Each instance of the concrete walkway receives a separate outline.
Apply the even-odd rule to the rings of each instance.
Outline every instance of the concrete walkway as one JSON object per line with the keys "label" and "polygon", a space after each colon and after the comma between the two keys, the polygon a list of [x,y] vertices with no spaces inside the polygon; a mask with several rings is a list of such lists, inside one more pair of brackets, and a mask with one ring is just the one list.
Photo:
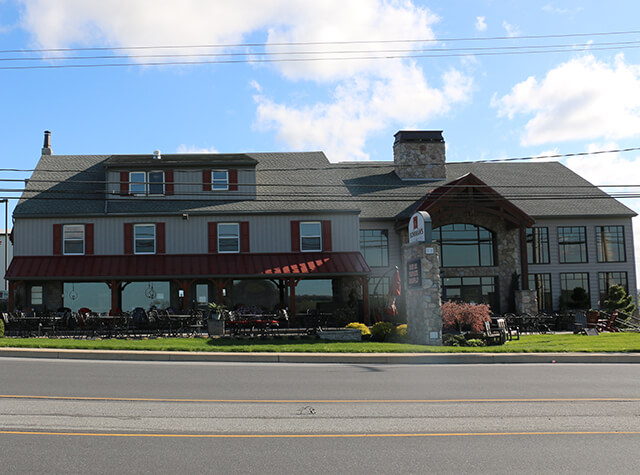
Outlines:
{"label": "concrete walkway", "polygon": [[44,358],[57,359],[77,359],[135,361],[212,362],[284,363],[331,363],[354,364],[521,364],[544,363],[621,363],[625,364],[640,363],[640,353],[361,353],[258,353],[202,352],[121,351],[117,350],[87,350],[8,348],[0,348],[0,357]]}

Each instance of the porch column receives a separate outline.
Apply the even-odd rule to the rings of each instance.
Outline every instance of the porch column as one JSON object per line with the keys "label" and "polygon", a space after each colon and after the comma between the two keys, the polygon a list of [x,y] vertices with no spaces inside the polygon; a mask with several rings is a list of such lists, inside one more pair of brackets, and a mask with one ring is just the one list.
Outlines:
{"label": "porch column", "polygon": [[290,318],[295,318],[296,313],[295,294],[295,289],[300,279],[288,278],[288,285],[290,290],[289,293],[289,310]]}
{"label": "porch column", "polygon": [[120,300],[120,293],[122,289],[122,285],[121,281],[112,280],[106,282],[107,286],[111,289],[111,305],[110,314],[115,314],[118,310],[122,311],[119,304]]}
{"label": "porch column", "polygon": [[210,282],[216,287],[217,293],[217,298],[216,303],[219,304],[224,304],[224,290],[225,288],[231,280],[231,279],[222,280],[220,279],[209,279]]}
{"label": "porch column", "polygon": [[195,281],[196,280],[176,280],[179,289],[184,291],[184,295],[182,309],[184,311],[188,310],[188,306],[190,301],[190,288]]}
{"label": "porch column", "polygon": [[16,288],[18,283],[14,281],[8,281],[9,285],[8,290],[9,288],[8,305],[8,311],[12,313],[15,309],[15,296]]}
{"label": "porch column", "polygon": [[526,237],[526,227],[519,227],[520,239],[520,247],[521,269],[521,290],[529,290],[528,267],[528,261]]}

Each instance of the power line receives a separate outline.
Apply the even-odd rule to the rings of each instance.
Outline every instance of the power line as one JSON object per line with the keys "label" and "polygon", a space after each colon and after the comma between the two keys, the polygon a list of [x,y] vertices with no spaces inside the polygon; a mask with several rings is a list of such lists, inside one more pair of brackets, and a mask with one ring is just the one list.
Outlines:
{"label": "power line", "polygon": [[[184,66],[210,64],[246,64],[289,63],[312,62],[367,60],[413,59],[426,58],[444,58],[468,56],[491,56],[537,54],[560,53],[566,53],[567,49],[523,51],[486,52],[470,53],[436,54],[415,54],[371,56],[329,57],[299,58],[261,59],[217,60],[146,62],[106,63],[98,63],[50,65],[8,66],[1,66],[1,70],[61,69],[99,68],[110,67],[171,66],[180,65]],[[573,48],[571,52],[632,49],[640,48],[640,46],[621,46],[619,47],[595,47]]]}
{"label": "power line", "polygon": [[130,55],[72,56],[54,56],[20,57],[0,58],[0,61],[63,61],[74,60],[121,59],[195,57],[236,57],[298,55],[349,54],[359,54],[368,53],[383,54],[392,53],[447,52],[458,51],[471,53],[478,51],[543,49],[554,48],[570,48],[574,51],[578,48],[589,49],[606,46],[612,47],[638,45],[640,41],[626,41],[628,42],[569,44],[512,46],[484,47],[456,48],[403,49],[368,50],[292,51],[285,51],[279,52],[265,51],[230,53],[185,53],[163,54]]}
{"label": "power line", "polygon": [[107,51],[161,49],[182,49],[215,48],[258,47],[287,46],[310,46],[333,45],[368,44],[412,43],[446,42],[469,41],[493,41],[533,39],[542,39],[599,36],[605,36],[639,34],[640,30],[558,34],[542,35],[504,36],[486,37],[468,37],[413,39],[364,40],[304,42],[253,43],[219,44],[164,45],[128,46],[94,47],[62,48],[24,49],[0,50],[0,54],[19,53],[69,52],[78,51]]}
{"label": "power line", "polygon": [[[535,155],[516,157],[507,157],[491,159],[484,159],[472,161],[449,162],[447,165],[463,164],[468,163],[494,163],[516,161],[521,161],[544,160],[554,158],[562,158],[617,153],[623,153],[635,151],[640,151],[640,147],[631,147],[626,148],[584,152],[574,152],[562,154],[542,155]],[[321,167],[301,167],[279,168],[264,168],[258,167],[255,171],[260,172],[312,171],[333,170],[367,169],[388,168],[393,166],[393,162],[387,162],[364,161],[360,162],[343,162]],[[85,172],[88,170],[70,169],[48,169],[43,167],[34,169],[4,168],[0,168],[0,172],[15,172],[26,173],[35,171],[49,173],[72,173]],[[189,154],[170,154],[188,158]],[[228,166],[233,168],[233,159],[230,159]],[[105,161],[109,157],[119,155],[105,155]],[[210,154],[212,157],[225,154]],[[181,172],[181,170],[173,170],[176,172]],[[176,167],[181,166],[177,162]],[[285,154],[290,152],[281,152]],[[260,155],[259,152],[254,155]],[[253,155],[249,153],[246,155]]]}

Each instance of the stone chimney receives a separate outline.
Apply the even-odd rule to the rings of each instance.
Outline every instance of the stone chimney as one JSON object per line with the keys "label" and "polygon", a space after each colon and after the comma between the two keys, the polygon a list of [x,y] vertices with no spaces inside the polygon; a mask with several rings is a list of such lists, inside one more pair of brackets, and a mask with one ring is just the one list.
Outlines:
{"label": "stone chimney", "polygon": [[400,131],[395,134],[395,141],[393,147],[395,171],[402,180],[420,180],[429,179],[438,180],[446,178],[445,161],[445,144],[441,131]]}
{"label": "stone chimney", "polygon": [[48,131],[44,131],[44,142],[42,150],[42,155],[50,155],[52,154],[51,145],[51,132],[47,130]]}

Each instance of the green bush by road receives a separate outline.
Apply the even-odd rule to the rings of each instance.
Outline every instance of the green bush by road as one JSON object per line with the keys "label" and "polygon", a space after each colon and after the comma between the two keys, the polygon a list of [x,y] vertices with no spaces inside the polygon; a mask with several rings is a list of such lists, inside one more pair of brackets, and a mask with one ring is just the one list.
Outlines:
{"label": "green bush by road", "polygon": [[475,352],[500,353],[513,352],[519,353],[552,352],[640,352],[640,333],[604,333],[597,336],[588,336],[568,334],[523,335],[520,340],[508,342],[501,346],[475,347],[426,346],[401,343],[371,342],[332,342],[314,339],[242,339],[220,338],[215,339],[197,338],[164,338],[143,340],[109,339],[100,340],[61,338],[0,338],[0,347],[79,349],[117,350],[238,352],[317,352],[340,353],[415,353],[419,352],[432,353],[452,353]]}

